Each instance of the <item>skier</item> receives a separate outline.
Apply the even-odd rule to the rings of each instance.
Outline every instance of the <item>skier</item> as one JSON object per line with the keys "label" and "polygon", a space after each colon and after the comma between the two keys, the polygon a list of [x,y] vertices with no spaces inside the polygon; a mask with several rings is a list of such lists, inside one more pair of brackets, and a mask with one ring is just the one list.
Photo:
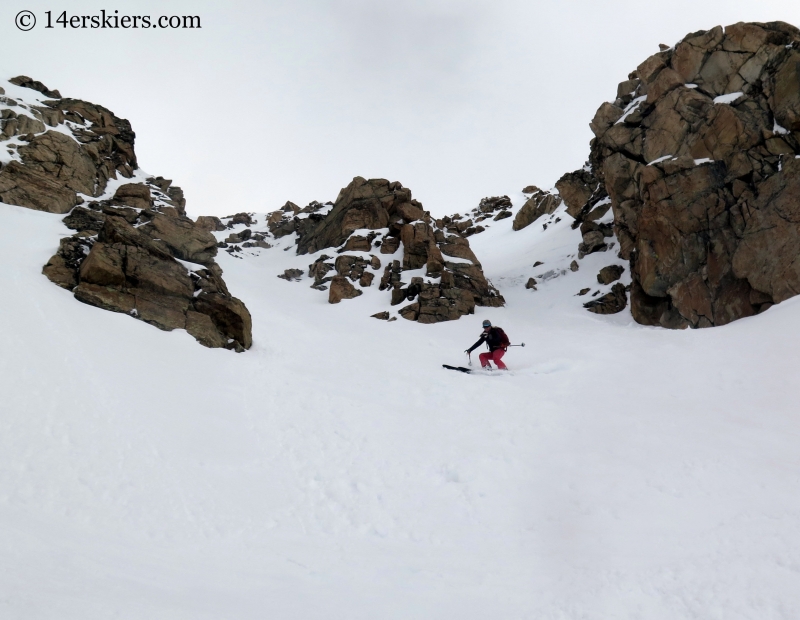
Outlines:
{"label": "skier", "polygon": [[502,358],[510,343],[504,331],[499,327],[493,327],[489,320],[484,320],[482,324],[484,330],[479,339],[474,345],[465,351],[468,355],[485,341],[489,349],[489,352],[481,353],[479,357],[482,368],[491,370],[492,368],[490,361],[494,361],[498,368],[502,370],[507,370],[506,365],[502,362]]}

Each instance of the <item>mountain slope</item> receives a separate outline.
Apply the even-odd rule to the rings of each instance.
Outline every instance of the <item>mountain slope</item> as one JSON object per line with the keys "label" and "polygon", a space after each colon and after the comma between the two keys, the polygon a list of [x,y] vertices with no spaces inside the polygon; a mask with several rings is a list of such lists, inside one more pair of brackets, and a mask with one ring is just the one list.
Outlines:
{"label": "mountain slope", "polygon": [[[245,356],[201,347],[184,331],[164,333],[144,323],[78,303],[39,273],[65,231],[58,216],[0,204],[0,287],[2,298],[0,381],[3,397],[0,436],[0,605],[7,618],[525,618],[793,618],[800,612],[795,568],[800,563],[796,393],[790,370],[797,364],[799,299],[789,299],[767,313],[712,330],[673,332],[636,325],[627,311],[608,317],[587,313],[575,293],[591,284],[598,269],[614,259],[610,252],[585,256],[575,274],[567,268],[581,235],[565,219],[543,231],[539,223],[512,233],[510,217],[470,240],[487,274],[507,299],[506,308],[477,308],[475,316],[431,326],[400,320],[389,323],[368,318],[385,301],[370,292],[334,306],[305,282],[287,282],[274,276],[306,259],[276,247],[239,258],[221,252],[217,261],[253,316],[253,347]],[[441,370],[440,363],[462,363],[485,317],[504,327],[514,341],[528,344],[508,353],[509,375],[469,376]],[[551,265],[560,275],[527,291],[523,283]]]}

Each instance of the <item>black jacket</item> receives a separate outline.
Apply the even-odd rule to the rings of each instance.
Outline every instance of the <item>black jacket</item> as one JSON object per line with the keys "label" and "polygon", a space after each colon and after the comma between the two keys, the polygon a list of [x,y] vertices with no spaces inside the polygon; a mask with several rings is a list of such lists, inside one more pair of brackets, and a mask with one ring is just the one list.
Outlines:
{"label": "black jacket", "polygon": [[494,327],[491,327],[488,332],[482,333],[478,341],[466,351],[471,352],[485,342],[488,346],[491,352],[502,348],[500,335],[498,330]]}

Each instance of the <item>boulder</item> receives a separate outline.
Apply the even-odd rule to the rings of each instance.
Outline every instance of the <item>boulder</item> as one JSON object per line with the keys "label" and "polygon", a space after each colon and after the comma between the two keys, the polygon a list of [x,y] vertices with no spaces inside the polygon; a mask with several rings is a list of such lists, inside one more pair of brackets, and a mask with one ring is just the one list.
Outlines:
{"label": "boulder", "polygon": [[541,217],[546,214],[552,214],[562,202],[561,196],[547,192],[538,191],[531,196],[517,213],[514,219],[512,226],[513,230],[517,231],[526,227]]}
{"label": "boulder", "polygon": [[298,281],[302,278],[303,274],[303,270],[297,269],[286,269],[283,274],[280,274],[276,277],[284,279],[291,282],[294,281]]}
{"label": "boulder", "polygon": [[579,259],[587,255],[600,251],[604,251],[608,249],[606,239],[613,236],[612,226],[599,224],[586,219],[581,225],[580,229],[582,236],[582,242],[579,246]]}
{"label": "boulder", "polygon": [[613,314],[618,313],[625,309],[627,305],[627,297],[624,285],[617,283],[612,288],[611,292],[596,299],[584,304],[584,308],[591,312],[598,314]]}
{"label": "boulder", "polygon": [[248,240],[252,237],[252,229],[247,228],[237,233],[232,233],[225,239],[225,243],[242,243]]}
{"label": "boulder", "polygon": [[328,272],[334,269],[334,265],[325,261],[330,259],[328,255],[323,255],[312,264],[309,267],[308,276],[314,279],[314,286],[318,286],[331,279],[326,277]]}
{"label": "boulder", "polygon": [[225,219],[231,218],[227,227],[232,228],[233,226],[243,224],[247,226],[252,226],[254,222],[251,216],[251,214],[242,212],[231,216],[227,216]]}
{"label": "boulder", "polygon": [[509,197],[504,195],[505,196],[486,197],[482,198],[478,206],[478,211],[485,216],[488,216],[498,211],[512,208],[512,203]]}
{"label": "boulder", "polygon": [[606,285],[620,279],[621,276],[625,269],[622,265],[609,265],[600,270],[597,276],[598,283],[602,285]]}
{"label": "boulder", "polygon": [[334,304],[338,303],[344,299],[352,299],[361,295],[362,295],[362,291],[353,286],[349,279],[342,276],[335,276],[331,279],[329,291],[329,303]]}

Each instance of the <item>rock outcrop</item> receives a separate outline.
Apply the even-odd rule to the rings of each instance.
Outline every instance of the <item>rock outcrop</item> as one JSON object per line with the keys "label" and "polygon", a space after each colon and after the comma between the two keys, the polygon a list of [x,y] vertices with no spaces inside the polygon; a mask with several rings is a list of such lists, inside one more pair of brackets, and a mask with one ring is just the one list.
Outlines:
{"label": "rock outcrop", "polygon": [[398,182],[391,182],[381,179],[367,180],[357,176],[348,186],[342,189],[330,212],[316,224],[301,232],[298,242],[297,254],[313,253],[325,248],[341,246],[355,231],[360,229],[377,230],[388,228],[398,237],[404,225],[422,219],[424,212],[420,203],[411,197],[411,192]]}
{"label": "rock outcrop", "polygon": [[[402,255],[391,259],[385,266],[377,288],[390,292],[391,306],[408,303],[397,311],[407,319],[424,323],[452,320],[474,312],[475,306],[501,307],[505,302],[497,290],[487,281],[466,237],[468,227],[452,226],[453,220],[434,220],[399,182],[356,177],[339,195],[334,203],[313,203],[302,209],[291,203],[268,215],[269,230],[276,238],[297,233],[297,254],[302,255],[329,248],[339,255],[334,262],[325,254],[308,267],[308,276],[314,278],[313,287],[324,291],[330,282],[329,302],[336,303],[362,294],[355,284],[363,289],[372,286],[376,272],[381,266],[380,256],[393,256],[402,249]],[[505,211],[511,204],[507,197],[482,202],[487,214],[497,210]],[[423,270],[424,276],[404,277],[404,272]]]}
{"label": "rock outcrop", "polygon": [[[0,170],[0,201],[54,213],[65,213],[84,200],[79,194],[89,197],[97,197],[103,194],[109,179],[121,176],[130,178],[137,166],[133,145],[135,136],[128,121],[117,117],[104,107],[78,100],[58,98],[46,101],[41,106],[14,102],[19,111],[4,110],[0,119],[1,139],[6,140],[13,137],[24,144],[16,149],[16,158]],[[24,76],[10,81],[49,95],[56,93]],[[70,134],[47,130],[59,126],[68,129]]]}
{"label": "rock outcrop", "polygon": [[463,216],[459,213],[436,220],[436,225],[447,232],[465,238],[484,232],[493,222],[502,220],[512,216],[512,203],[509,197],[505,196],[483,197],[477,206]]}
{"label": "rock outcrop", "polygon": [[559,194],[566,206],[567,213],[574,218],[577,218],[583,208],[597,192],[599,186],[599,182],[592,174],[590,170],[584,169],[563,175],[556,184],[556,188]]}
{"label": "rock outcrop", "polygon": [[[184,216],[163,214],[151,209],[138,211],[129,207],[116,208],[90,203],[91,208],[76,207],[65,219],[66,226],[78,230],[77,234],[62,240],[58,251],[44,267],[43,272],[51,281],[71,291],[79,301],[108,310],[129,314],[164,330],[185,329],[204,346],[230,348],[241,352],[252,345],[250,315],[243,303],[230,295],[222,278],[222,269],[211,259],[216,251],[215,238]],[[186,267],[175,258],[202,264]],[[158,225],[162,217],[168,222]]]}
{"label": "rock outcrop", "polygon": [[800,292],[800,163],[796,159],[800,153],[800,30],[782,22],[737,24],[691,33],[673,47],[649,57],[619,85],[615,101],[601,105],[590,126],[595,135],[587,167],[564,176],[556,185],[584,235],[584,252],[598,251],[611,233],[590,214],[607,201],[613,210],[613,231],[620,242],[619,257],[631,261],[631,313],[639,323],[675,328],[722,325],[757,313]]}
{"label": "rock outcrop", "polygon": [[[108,310],[128,314],[164,330],[185,329],[203,345],[245,351],[252,343],[250,315],[243,303],[230,295],[223,280],[221,268],[214,262],[218,243],[209,231],[217,229],[218,218],[207,218],[198,225],[186,216],[183,191],[162,177],[144,178],[139,171],[134,150],[135,135],[129,123],[101,106],[78,100],[61,98],[60,94],[23,75],[10,81],[54,98],[36,106],[14,101],[17,111],[5,109],[2,114],[0,139],[24,144],[10,151],[13,160],[0,169],[0,201],[52,213],[68,213],[63,223],[77,233],[61,240],[58,251],[43,268],[43,273],[53,282],[73,292],[77,300]],[[120,178],[131,181],[119,184]]]}
{"label": "rock outcrop", "polygon": [[60,99],[61,96],[58,90],[49,90],[42,82],[36,81],[27,76],[18,76],[9,80],[10,83],[37,91],[52,99]]}

